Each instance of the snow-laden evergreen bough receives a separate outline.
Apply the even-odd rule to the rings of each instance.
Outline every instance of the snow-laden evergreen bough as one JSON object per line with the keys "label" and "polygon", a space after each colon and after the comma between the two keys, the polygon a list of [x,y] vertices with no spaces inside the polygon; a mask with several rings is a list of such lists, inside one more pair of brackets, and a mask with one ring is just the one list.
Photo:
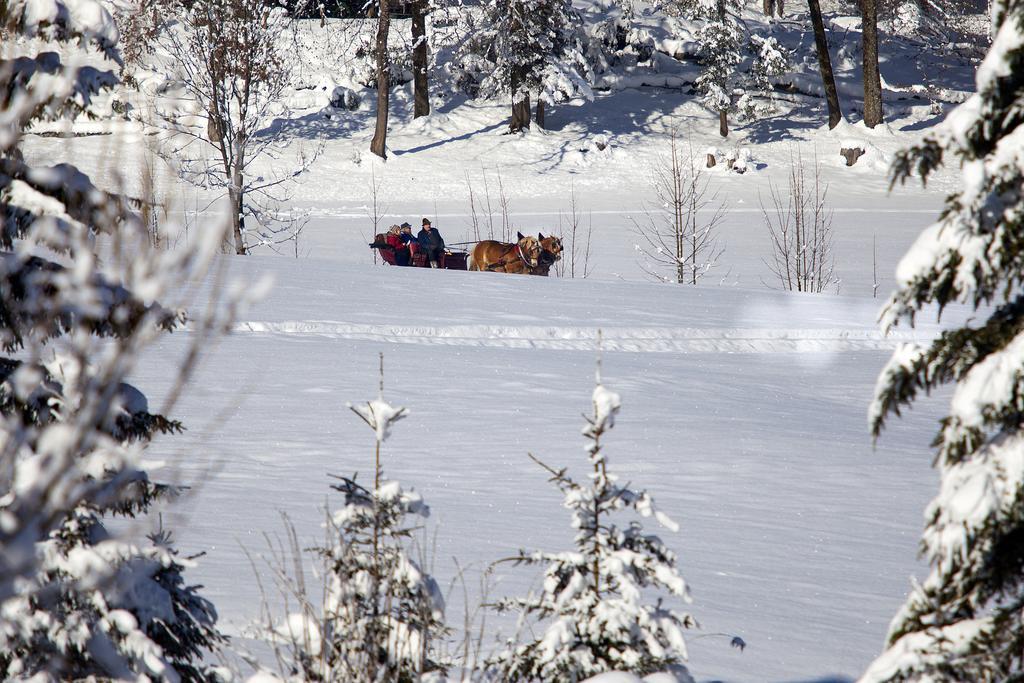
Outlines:
{"label": "snow-laden evergreen bough", "polygon": [[993,19],[997,30],[991,49],[977,72],[977,93],[950,114],[944,124],[897,160],[893,180],[903,180],[915,172],[924,179],[950,155],[958,156],[963,173],[963,190],[948,197],[941,219],[924,231],[897,268],[899,287],[882,311],[881,322],[886,330],[928,308],[958,302],[974,306],[981,320],[944,333],[929,346],[901,345],[881,374],[869,417],[876,437],[888,416],[911,404],[919,393],[946,384],[955,384],[949,411],[936,437],[936,462],[941,474],[940,492],[928,506],[921,550],[931,567],[928,577],[914,589],[890,626],[887,650],[868,668],[861,681],[1006,681],[1024,678],[1024,337],[1024,196],[1024,2],[993,2]]}
{"label": "snow-laden evergreen bough", "polygon": [[[126,199],[102,191],[72,165],[38,166],[27,163],[18,149],[22,133],[37,121],[87,113],[94,96],[116,83],[117,31],[108,13],[93,0],[0,0],[0,218],[0,343],[9,357],[0,358],[0,676],[6,680],[36,677],[40,679],[117,678],[201,679],[203,651],[220,643],[213,606],[183,581],[182,570],[192,563],[179,555],[161,529],[142,547],[111,536],[103,525],[104,514],[137,515],[168,489],[151,482],[141,461],[144,446],[155,433],[180,431],[180,424],[150,412],[144,395],[124,382],[141,348],[185,320],[182,314],[151,302],[167,297],[183,281],[203,272],[215,255],[220,237],[174,253],[153,253],[143,222]],[[104,232],[110,253],[99,259],[95,237]]]}
{"label": "snow-laden evergreen bough", "polygon": [[351,407],[375,433],[375,472],[373,489],[358,484],[355,477],[342,477],[332,488],[344,494],[344,506],[328,515],[327,526],[329,543],[314,550],[323,562],[324,600],[318,605],[301,595],[302,611],[293,613],[274,629],[273,640],[284,643],[284,653],[294,671],[287,679],[349,683],[372,683],[382,681],[419,681],[424,673],[438,668],[431,655],[433,645],[444,632],[444,600],[437,582],[410,555],[410,540],[418,528],[417,523],[429,515],[429,509],[418,493],[382,477],[381,448],[395,423],[406,415],[405,408],[395,407],[383,400],[383,391],[377,399]]}
{"label": "snow-laden evergreen bough", "polygon": [[[563,506],[570,511],[572,527],[576,530],[573,549],[563,552],[521,552],[511,560],[520,564],[546,566],[541,591],[523,597],[503,599],[498,608],[519,611],[523,620],[536,624],[540,635],[528,642],[511,642],[508,648],[494,657],[489,665],[499,681],[577,681],[603,672],[620,671],[643,675],[671,670],[679,680],[690,680],[683,664],[687,656],[684,631],[697,625],[691,615],[675,610],[668,602],[691,602],[687,584],[678,572],[676,555],[656,536],[645,532],[638,518],[654,517],[665,528],[677,532],[677,524],[656,508],[650,495],[619,484],[617,476],[609,472],[601,438],[611,429],[620,406],[620,396],[606,388],[599,379],[592,396],[593,412],[583,430],[591,473],[587,484],[574,480],[565,469],[555,470],[542,464],[564,496]],[[635,515],[624,527],[616,520],[626,511]],[[668,603],[661,596],[651,603],[654,592],[667,593]]]}

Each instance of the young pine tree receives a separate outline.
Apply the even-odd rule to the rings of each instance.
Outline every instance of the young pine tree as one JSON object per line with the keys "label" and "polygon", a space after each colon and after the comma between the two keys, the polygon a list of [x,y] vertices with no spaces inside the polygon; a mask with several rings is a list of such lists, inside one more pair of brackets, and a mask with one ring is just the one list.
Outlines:
{"label": "young pine tree", "polygon": [[926,579],[914,588],[890,627],[887,650],[868,668],[861,681],[1006,681],[1024,678],[1024,434],[1024,298],[1020,286],[1024,279],[1024,167],[1020,155],[1024,105],[1024,2],[1000,0],[992,5],[997,32],[989,53],[977,71],[977,92],[949,116],[942,127],[897,159],[894,180],[904,180],[915,171],[924,179],[950,155],[957,157],[963,171],[964,189],[949,196],[941,219],[923,232],[897,269],[899,285],[881,315],[886,330],[930,307],[960,302],[973,306],[980,321],[949,330],[928,346],[901,345],[881,374],[870,413],[872,429],[877,437],[888,416],[913,403],[917,395],[945,384],[954,385],[950,408],[936,437],[936,463],[941,475],[940,491],[927,508],[921,552],[932,567]]}
{"label": "young pine tree", "polygon": [[380,455],[393,424],[406,415],[406,409],[393,407],[383,400],[383,385],[378,398],[363,405],[350,406],[375,433],[375,476],[372,490],[358,484],[355,478],[339,477],[340,483],[331,487],[344,494],[345,506],[331,514],[327,526],[332,543],[316,550],[325,565],[325,600],[317,611],[309,604],[305,614],[293,614],[284,630],[289,639],[290,659],[306,680],[366,683],[385,681],[417,681],[426,672],[437,667],[430,659],[431,645],[445,630],[443,621],[444,601],[438,584],[409,556],[409,540],[418,528],[409,518],[427,518],[430,510],[416,492],[403,489],[397,481],[384,481]]}
{"label": "young pine tree", "polygon": [[584,53],[580,18],[568,0],[489,0],[485,8],[486,19],[477,38],[467,42],[460,61],[470,73],[455,76],[460,81],[470,81],[474,92],[483,97],[493,97],[510,93],[512,100],[510,131],[514,132],[529,128],[531,119],[530,96],[538,97],[537,120],[543,128],[544,104],[552,104],[579,97],[592,98],[589,82],[590,68]]}
{"label": "young pine tree", "polygon": [[[0,2],[0,30],[5,51],[0,59],[0,305],[0,344],[9,356],[0,358],[0,597],[0,677],[53,679],[158,677],[191,680],[202,679],[201,653],[224,640],[215,629],[215,611],[180,575],[191,562],[179,556],[161,531],[143,548],[111,536],[102,521],[109,514],[137,515],[168,489],[153,484],[139,464],[143,446],[154,433],[179,431],[181,425],[149,412],[144,396],[124,382],[141,347],[184,321],[182,315],[133,295],[132,286],[143,287],[148,301],[160,298],[208,264],[217,244],[206,242],[172,255],[152,253],[144,224],[123,198],[101,191],[75,167],[64,163],[48,167],[27,163],[20,147],[22,133],[34,123],[87,112],[94,96],[117,83],[112,66],[118,64],[117,32],[109,14],[92,0],[20,2]],[[101,232],[131,255],[130,266],[118,272],[113,257],[101,268],[95,241]],[[88,51],[99,66],[74,67]]]}
{"label": "young pine tree", "polygon": [[684,630],[697,625],[689,614],[676,611],[661,601],[650,602],[651,592],[658,590],[689,603],[688,587],[676,568],[676,557],[657,536],[645,533],[639,519],[631,519],[626,527],[616,520],[626,510],[640,517],[654,516],[663,526],[675,532],[679,527],[656,508],[649,494],[619,485],[617,477],[608,471],[608,461],[603,452],[602,437],[611,429],[620,406],[619,396],[602,385],[599,377],[593,395],[593,413],[583,430],[591,469],[588,483],[581,483],[568,476],[566,469],[555,470],[544,465],[563,494],[575,533],[573,550],[558,553],[521,551],[514,561],[521,564],[546,566],[541,592],[520,598],[510,598],[499,602],[499,609],[517,610],[540,626],[540,636],[527,643],[512,643],[490,663],[502,681],[575,681],[608,671],[626,671],[641,675],[674,669],[683,676],[686,653]]}
{"label": "young pine tree", "polygon": [[707,18],[695,36],[698,43],[701,72],[694,84],[701,94],[704,105],[719,115],[719,131],[722,138],[728,135],[730,114],[737,113],[741,120],[754,120],[770,112],[772,107],[762,101],[771,98],[772,87],[771,78],[783,74],[788,66],[789,53],[772,37],[765,37],[746,33],[744,27],[725,0],[718,0],[713,9],[701,3],[687,3],[682,5],[694,18]]}

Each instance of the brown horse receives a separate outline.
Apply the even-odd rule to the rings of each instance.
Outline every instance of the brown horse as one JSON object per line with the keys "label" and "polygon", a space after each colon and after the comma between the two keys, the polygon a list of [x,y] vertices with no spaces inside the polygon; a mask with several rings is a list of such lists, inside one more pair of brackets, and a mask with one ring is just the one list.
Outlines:
{"label": "brown horse", "polygon": [[524,236],[518,232],[516,243],[505,243],[492,240],[485,240],[477,243],[472,250],[469,262],[469,270],[487,271],[513,273],[529,273],[537,267],[543,250],[538,239],[532,236]]}
{"label": "brown horse", "polygon": [[554,236],[545,237],[542,233],[538,233],[538,239],[541,245],[542,251],[537,267],[532,270],[532,274],[544,276],[548,276],[551,268],[557,261],[561,259],[563,248],[561,238]]}

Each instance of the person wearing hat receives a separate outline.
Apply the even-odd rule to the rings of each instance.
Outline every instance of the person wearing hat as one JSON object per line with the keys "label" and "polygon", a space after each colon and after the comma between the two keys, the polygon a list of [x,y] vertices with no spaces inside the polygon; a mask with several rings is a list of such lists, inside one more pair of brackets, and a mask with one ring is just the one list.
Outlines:
{"label": "person wearing hat", "polygon": [[410,250],[406,243],[401,237],[401,228],[397,225],[393,225],[389,230],[386,239],[387,245],[391,247],[394,253],[396,265],[401,266],[406,266],[410,265]]}
{"label": "person wearing hat", "polygon": [[432,268],[438,268],[441,257],[444,251],[445,243],[439,232],[433,228],[429,219],[423,217],[421,230],[417,236],[417,243],[424,252]]}

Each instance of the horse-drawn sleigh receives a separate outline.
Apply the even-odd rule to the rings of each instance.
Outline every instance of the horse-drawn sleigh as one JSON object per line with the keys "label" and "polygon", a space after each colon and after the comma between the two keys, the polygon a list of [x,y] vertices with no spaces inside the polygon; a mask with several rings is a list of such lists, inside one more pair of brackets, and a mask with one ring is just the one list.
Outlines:
{"label": "horse-drawn sleigh", "polygon": [[[516,242],[510,243],[488,240],[472,243],[463,243],[459,246],[473,245],[469,250],[446,247],[439,263],[440,268],[459,270],[471,270],[548,276],[552,267],[561,257],[563,249],[560,238],[553,236],[525,236],[518,232]],[[375,241],[370,246],[379,250],[383,261],[390,265],[398,265],[395,250],[387,244],[384,235],[377,235]],[[429,267],[426,256],[413,241],[410,245],[410,266]]]}
{"label": "horse-drawn sleigh", "polygon": [[[442,269],[467,270],[467,264],[468,252],[461,249],[454,249],[446,247],[441,254],[438,265]],[[384,263],[394,266],[399,264],[395,249],[386,243],[384,235],[377,235],[375,242],[370,244],[370,247],[378,250]],[[409,250],[409,263],[404,265],[426,268],[430,267],[426,254],[415,241],[406,245]]]}

